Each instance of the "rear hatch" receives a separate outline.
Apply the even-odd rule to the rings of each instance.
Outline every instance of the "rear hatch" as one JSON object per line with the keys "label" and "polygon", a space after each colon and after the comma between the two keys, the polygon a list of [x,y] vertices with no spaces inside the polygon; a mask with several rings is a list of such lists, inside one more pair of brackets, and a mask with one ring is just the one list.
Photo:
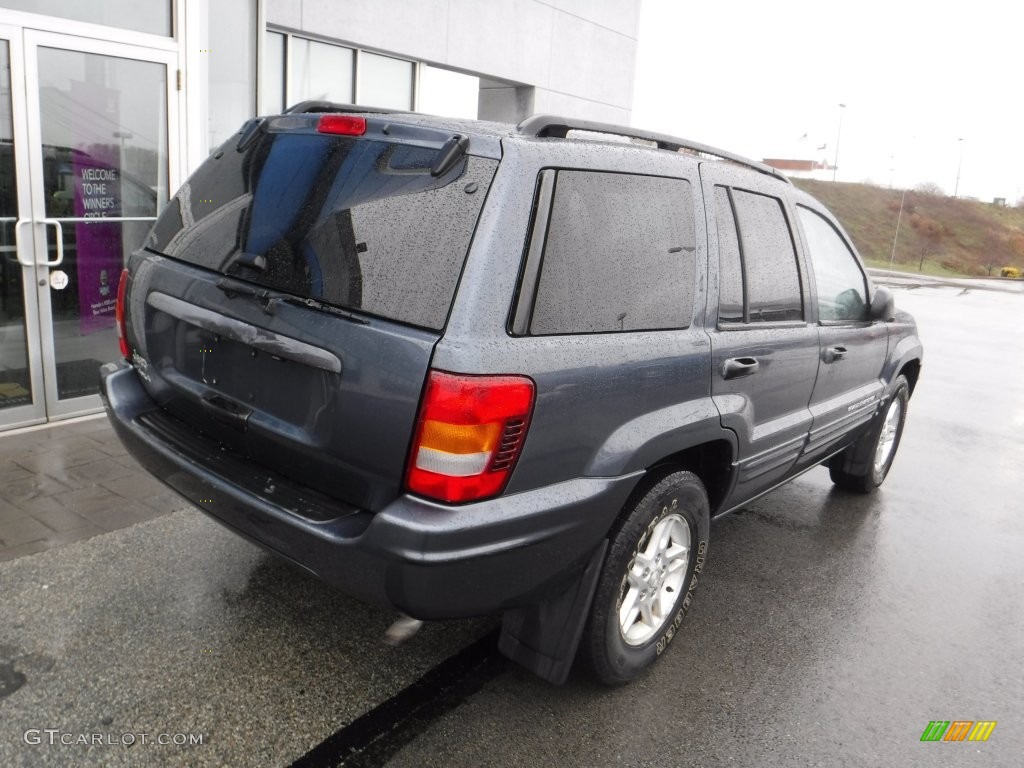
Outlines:
{"label": "rear hatch", "polygon": [[406,124],[392,118],[299,114],[253,121],[209,158],[172,199],[132,263],[125,310],[134,365],[161,410],[148,417],[164,438],[182,443],[199,439],[231,458],[218,466],[266,467],[268,494],[273,491],[273,478],[283,478],[360,509],[378,510],[401,492],[404,467],[432,351],[443,329],[484,199],[496,169],[501,146],[491,137],[469,139],[447,130]]}

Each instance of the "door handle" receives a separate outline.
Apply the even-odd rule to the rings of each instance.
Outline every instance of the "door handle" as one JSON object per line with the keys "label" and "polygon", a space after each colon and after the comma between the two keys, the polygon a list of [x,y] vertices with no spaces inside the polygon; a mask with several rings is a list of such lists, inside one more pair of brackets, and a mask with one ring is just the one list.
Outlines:
{"label": "door handle", "polygon": [[17,220],[14,226],[16,251],[19,264],[28,267],[36,266],[35,260],[24,260],[21,255],[20,231],[23,225],[31,225],[41,222],[44,226],[51,225],[56,229],[56,257],[54,261],[46,260],[39,266],[54,267],[59,266],[63,260],[63,230],[59,219],[45,218],[40,220],[24,219]]}
{"label": "door handle", "polygon": [[725,360],[723,367],[723,378],[727,380],[731,379],[740,378],[754,374],[759,370],[759,362],[756,358],[750,357],[739,357]]}
{"label": "door handle", "polygon": [[826,363],[830,363],[845,358],[848,350],[842,346],[836,346],[834,347],[830,347],[825,350],[823,354],[823,361]]}
{"label": "door handle", "polygon": [[22,253],[20,233],[22,225],[30,225],[34,223],[31,219],[18,219],[14,225],[15,247],[16,257],[19,264],[26,267],[35,267],[34,259],[26,261],[22,257]]}
{"label": "door handle", "polygon": [[45,225],[51,225],[55,227],[56,233],[56,259],[52,261],[46,260],[42,266],[51,267],[59,266],[63,260],[63,232],[61,223],[58,219],[50,218],[44,218],[39,221]]}

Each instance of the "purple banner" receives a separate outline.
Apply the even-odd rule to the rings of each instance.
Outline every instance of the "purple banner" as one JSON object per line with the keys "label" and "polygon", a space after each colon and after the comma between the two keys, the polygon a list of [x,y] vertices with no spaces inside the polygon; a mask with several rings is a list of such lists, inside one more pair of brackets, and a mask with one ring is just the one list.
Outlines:
{"label": "purple banner", "polygon": [[[82,121],[81,139],[72,149],[75,217],[98,219],[121,216],[121,149],[115,129],[119,127],[118,92],[85,82],[75,82],[72,89],[74,106],[82,105],[83,110],[91,119]],[[81,335],[113,327],[118,282],[122,267],[122,225],[117,222],[78,222],[75,226],[75,248]]]}

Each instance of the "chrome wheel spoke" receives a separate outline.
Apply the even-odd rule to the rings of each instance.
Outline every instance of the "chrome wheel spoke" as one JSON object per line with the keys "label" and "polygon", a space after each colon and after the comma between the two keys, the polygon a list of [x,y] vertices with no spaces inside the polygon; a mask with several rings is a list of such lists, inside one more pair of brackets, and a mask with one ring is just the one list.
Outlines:
{"label": "chrome wheel spoke", "polygon": [[685,557],[680,559],[675,559],[668,564],[667,571],[667,575],[673,575],[677,573],[684,573],[689,560]]}
{"label": "chrome wheel spoke", "polygon": [[665,552],[665,559],[671,564],[675,564],[678,560],[686,561],[689,547],[676,543]]}
{"label": "chrome wheel spoke", "polygon": [[667,615],[671,611],[674,604],[676,593],[664,587],[659,592],[656,601],[656,613],[660,622],[664,620]]}
{"label": "chrome wheel spoke", "polygon": [[657,626],[654,619],[650,602],[644,601],[640,603],[640,612],[641,620],[645,626],[646,629],[650,629]]}
{"label": "chrome wheel spoke", "polygon": [[620,610],[620,626],[623,632],[628,632],[636,621],[640,612],[639,601],[640,590],[636,589],[630,589],[623,601]]}

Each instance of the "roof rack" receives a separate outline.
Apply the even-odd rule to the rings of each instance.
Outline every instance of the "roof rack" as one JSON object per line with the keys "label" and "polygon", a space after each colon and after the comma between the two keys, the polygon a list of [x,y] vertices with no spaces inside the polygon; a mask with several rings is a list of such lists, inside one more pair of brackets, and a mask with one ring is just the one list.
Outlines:
{"label": "roof rack", "polygon": [[402,112],[401,110],[388,109],[337,103],[321,100],[308,100],[297,103],[286,109],[282,114],[311,113],[369,113],[390,114]]}
{"label": "roof rack", "polygon": [[664,134],[587,120],[580,120],[543,114],[533,116],[521,122],[516,129],[519,134],[539,137],[566,138],[568,132],[573,130],[627,137],[652,142],[660,149],[678,152],[684,150],[722,159],[779,179],[787,183],[792,183],[785,175],[768,165],[717,148]]}

